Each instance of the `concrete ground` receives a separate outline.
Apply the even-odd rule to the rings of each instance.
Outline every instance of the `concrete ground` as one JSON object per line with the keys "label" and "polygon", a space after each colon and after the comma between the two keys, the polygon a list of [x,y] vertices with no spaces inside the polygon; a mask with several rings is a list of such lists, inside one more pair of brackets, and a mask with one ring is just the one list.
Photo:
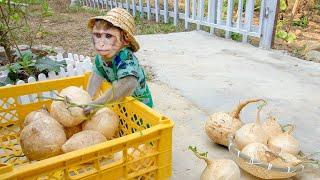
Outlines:
{"label": "concrete ground", "polygon": [[[268,102],[268,106],[264,108],[262,117],[263,119],[270,113],[276,117],[281,124],[292,123],[296,125],[294,136],[301,142],[303,151],[307,153],[319,151],[320,147],[320,104],[320,65],[288,56],[281,52],[263,50],[253,46],[211,36],[207,33],[194,31],[194,32],[177,33],[164,35],[159,34],[153,35],[137,36],[142,48],[137,54],[141,64],[151,66],[157,77],[155,82],[149,84],[155,100],[155,108],[175,121],[175,126],[173,132],[173,174],[172,179],[199,179],[201,172],[205,167],[205,163],[199,160],[187,149],[189,145],[196,145],[201,151],[208,151],[210,158],[227,158],[231,157],[227,149],[210,142],[204,131],[204,124],[208,115],[220,111],[231,111],[239,101],[254,98],[265,98]],[[249,123],[255,119],[256,105],[250,105],[241,114],[242,120]],[[320,179],[320,172],[311,173],[307,172],[302,176],[293,179]],[[243,179],[256,179],[246,173],[242,172]]]}

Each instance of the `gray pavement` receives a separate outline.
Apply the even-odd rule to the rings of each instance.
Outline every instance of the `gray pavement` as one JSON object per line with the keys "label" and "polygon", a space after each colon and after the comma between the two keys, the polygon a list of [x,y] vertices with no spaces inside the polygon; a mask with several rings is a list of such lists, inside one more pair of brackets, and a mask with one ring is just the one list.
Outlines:
{"label": "gray pavement", "polygon": [[[225,148],[211,143],[204,132],[204,123],[208,114],[220,111],[231,111],[239,101],[254,98],[264,98],[269,102],[262,115],[262,120],[270,113],[276,117],[282,124],[291,123],[296,125],[294,136],[301,142],[303,151],[307,153],[320,150],[320,71],[320,64],[304,61],[287,55],[282,52],[265,50],[246,44],[211,36],[207,33],[199,31],[192,32],[176,33],[163,35],[159,34],[153,35],[137,36],[142,48],[137,54],[141,63],[152,67],[159,81],[165,83],[168,87],[167,91],[173,88],[178,95],[171,98],[170,93],[157,90],[157,86],[152,86],[152,90],[156,99],[162,99],[162,107],[156,104],[156,108],[160,109],[175,121],[173,153],[173,168],[174,174],[172,179],[198,179],[205,165],[187,150],[187,145],[196,145],[201,149],[209,152],[209,157],[231,157]],[[241,116],[244,122],[252,122],[255,118],[256,106],[252,105],[242,112]],[[176,101],[181,101],[180,94],[190,105],[186,108],[179,108]],[[316,175],[306,175],[298,179],[320,179],[320,173]],[[243,172],[243,179],[254,179],[252,177]],[[167,103],[163,99],[168,98]]]}

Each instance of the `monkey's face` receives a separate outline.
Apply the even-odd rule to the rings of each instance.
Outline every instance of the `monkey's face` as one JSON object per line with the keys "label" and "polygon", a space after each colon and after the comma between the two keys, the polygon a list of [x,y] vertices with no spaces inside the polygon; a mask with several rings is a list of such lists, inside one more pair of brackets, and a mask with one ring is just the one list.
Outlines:
{"label": "monkey's face", "polygon": [[115,56],[124,46],[128,45],[128,43],[125,39],[124,37],[124,33],[119,29],[115,27],[113,27],[106,29],[96,28],[98,27],[94,26],[92,32],[92,37],[94,46],[97,52],[102,56],[108,59],[109,59]]}

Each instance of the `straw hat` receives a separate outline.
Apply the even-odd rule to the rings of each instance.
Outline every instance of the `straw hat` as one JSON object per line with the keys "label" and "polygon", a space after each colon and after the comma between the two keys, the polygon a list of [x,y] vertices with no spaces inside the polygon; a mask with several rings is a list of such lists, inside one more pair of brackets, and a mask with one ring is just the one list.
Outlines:
{"label": "straw hat", "polygon": [[129,12],[122,8],[114,8],[107,12],[108,13],[104,16],[97,16],[90,19],[89,19],[88,23],[88,27],[91,31],[92,30],[96,19],[97,20],[100,19],[109,22],[115,26],[120,28],[126,33],[128,38],[133,52],[135,52],[139,50],[139,45],[137,41],[134,37],[136,30],[134,19],[132,15]]}

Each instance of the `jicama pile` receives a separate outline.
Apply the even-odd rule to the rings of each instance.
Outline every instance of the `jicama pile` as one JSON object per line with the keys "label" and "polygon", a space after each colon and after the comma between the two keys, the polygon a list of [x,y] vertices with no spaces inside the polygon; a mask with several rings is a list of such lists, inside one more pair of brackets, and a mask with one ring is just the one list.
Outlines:
{"label": "jicama pile", "polygon": [[243,108],[250,103],[261,101],[261,99],[252,99],[254,100],[249,100],[241,103],[231,112],[226,113],[224,112],[220,112],[212,114],[206,122],[205,127],[205,131],[209,138],[215,143],[220,144],[226,146],[228,146],[228,138],[229,136],[234,134],[240,127],[242,127],[243,123],[240,118],[240,113]]}
{"label": "jicama pile", "polygon": [[266,122],[262,123],[260,120],[260,113],[262,109],[266,104],[266,103],[258,107],[256,122],[243,125],[239,130],[237,130],[234,136],[235,146],[244,154],[255,160],[266,163],[270,163],[282,167],[295,166],[302,162],[297,155],[300,151],[300,145],[299,141],[292,136],[293,126],[289,125],[289,130],[283,132],[281,125],[277,122],[275,118],[269,117]]}
{"label": "jicama pile", "polygon": [[206,162],[207,166],[203,171],[201,175],[200,180],[239,180],[241,176],[239,168],[235,162],[229,159],[217,159],[211,160],[207,158],[207,153],[200,153],[198,152],[196,147],[189,146],[189,150],[191,150],[199,159],[203,159]]}
{"label": "jicama pile", "polygon": [[23,128],[20,134],[20,141],[23,152],[29,160],[40,160],[83,148],[109,140],[114,137],[119,125],[119,118],[117,114],[107,107],[102,108],[93,114],[91,118],[86,117],[83,112],[82,105],[88,105],[92,100],[89,94],[82,89],[74,86],[70,86],[62,90],[53,101],[50,108],[50,113],[44,108],[31,112],[26,116],[24,122],[22,122],[21,127]]}
{"label": "jicama pile", "polygon": [[[269,163],[274,166],[283,167],[291,167],[296,166],[302,163],[315,163],[320,164],[320,161],[307,159],[300,154],[302,154],[299,141],[292,135],[294,129],[294,125],[281,126],[274,117],[270,116],[263,123],[260,119],[260,115],[262,108],[266,105],[266,101],[262,99],[253,99],[241,103],[232,111],[227,113],[223,112],[218,112],[211,115],[206,122],[205,127],[205,131],[208,137],[215,143],[227,146],[229,145],[231,138],[233,144],[240,150],[242,154],[246,155],[253,160],[265,163]],[[260,106],[259,104],[255,122],[245,124],[240,118],[239,115],[243,108],[250,103],[259,102],[264,102]],[[227,167],[223,170],[218,170],[213,166],[211,161],[197,153],[195,147],[190,149],[200,158],[205,160],[208,165],[202,174],[201,179],[217,179],[217,175],[222,172],[229,171]],[[230,170],[229,175],[235,173]]]}

